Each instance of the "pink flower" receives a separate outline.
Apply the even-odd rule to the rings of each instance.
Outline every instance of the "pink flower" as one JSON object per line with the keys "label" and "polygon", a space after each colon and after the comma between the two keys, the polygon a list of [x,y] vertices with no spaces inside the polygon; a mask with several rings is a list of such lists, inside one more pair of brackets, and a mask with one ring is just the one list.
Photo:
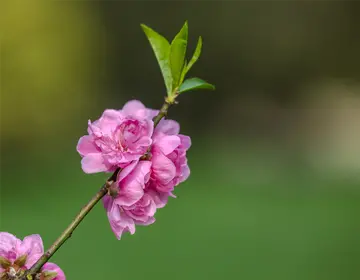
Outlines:
{"label": "pink flower", "polygon": [[[190,137],[179,134],[180,126],[175,120],[161,120],[155,130],[152,119],[157,115],[159,111],[146,108],[141,102],[134,100],[129,102],[120,110],[105,110],[100,119],[92,123],[89,120],[88,135],[81,137],[77,146],[77,150],[82,157],[82,167],[85,173],[106,172],[111,172],[121,168],[115,182],[111,188],[111,196],[107,195],[102,199],[112,229],[119,240],[125,231],[135,234],[135,225],[151,225],[155,220],[154,216],[157,209],[166,206],[169,196],[173,196],[174,187],[188,178],[190,171],[187,163],[186,152],[191,144]],[[150,150],[151,155],[148,161],[139,159]]]}
{"label": "pink flower", "polygon": [[140,158],[147,150],[152,143],[152,137],[154,125],[152,119],[158,111],[145,108],[145,106],[139,101],[134,100],[126,103],[122,110],[105,110],[100,119],[92,123],[89,120],[88,129],[89,135],[81,137],[77,146],[77,150],[82,157],[82,168],[85,173],[110,172],[119,167],[123,168],[131,162]]}
{"label": "pink flower", "polygon": [[[5,232],[0,232],[0,279],[9,279],[28,269],[42,256],[43,252],[43,245],[42,240],[40,236],[36,234],[25,237],[22,241],[13,235],[9,233]],[[44,265],[41,274],[48,266],[47,270],[53,271],[52,275],[56,278],[50,278],[53,280],[66,280],[65,276],[61,269],[55,264],[48,263]],[[46,280],[48,278],[43,278]]]}
{"label": "pink flower", "polygon": [[135,233],[135,225],[147,225],[152,224],[155,220],[154,216],[156,209],[165,206],[167,197],[162,194],[158,194],[155,190],[145,189],[150,177],[151,161],[141,161],[139,162],[134,162],[129,165],[118,174],[116,185],[118,189],[118,195],[114,198],[108,195],[103,198],[103,203],[107,213],[111,228],[118,239],[120,239],[122,234],[125,232]]}
{"label": "pink flower", "polygon": [[123,207],[130,207],[140,201],[144,194],[145,185],[149,179],[151,163],[150,161],[139,161],[141,162],[134,161],[120,172],[117,177],[115,184],[117,188],[118,195],[114,198],[108,195],[104,197],[103,202],[109,219],[110,225],[117,238],[120,239],[122,233],[128,231],[133,234],[135,231],[135,224],[132,218],[126,214]]}
{"label": "pink flower", "polygon": [[191,140],[189,136],[179,134],[179,125],[177,122],[170,120],[162,120],[156,128],[153,137],[153,143],[151,152],[152,154],[152,170],[150,182],[151,186],[160,192],[168,193],[173,191],[175,186],[186,180],[190,174],[190,170],[187,163],[186,152],[191,147]]}

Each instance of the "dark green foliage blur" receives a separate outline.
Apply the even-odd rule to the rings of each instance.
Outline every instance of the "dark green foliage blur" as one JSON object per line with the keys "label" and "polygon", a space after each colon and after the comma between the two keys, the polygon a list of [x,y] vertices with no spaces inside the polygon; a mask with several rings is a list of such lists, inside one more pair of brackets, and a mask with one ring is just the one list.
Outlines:
{"label": "dark green foliage blur", "polygon": [[199,34],[204,39],[201,57],[188,73],[189,78],[199,77],[216,85],[216,91],[195,91],[181,94],[178,105],[170,109],[169,117],[181,122],[181,132],[192,137],[193,143],[188,155],[192,176],[175,191],[178,197],[157,212],[155,225],[138,227],[134,236],[127,234],[118,242],[110,228],[103,205],[97,205],[53,259],[64,271],[68,279],[193,279],[356,280],[360,274],[360,228],[358,219],[360,212],[360,38],[358,34],[360,4],[355,1],[199,1],[29,1],[5,0],[0,9],[1,142],[0,167],[0,231],[9,231],[20,238],[38,232],[43,238],[45,247],[49,247],[76,214],[105,181],[106,174],[86,175],[81,171],[80,158],[75,149],[78,139],[86,133],[87,119],[96,120],[105,108],[120,108],[129,99],[139,99],[149,107],[160,108],[166,95],[163,79],[153,52],[140,26],[144,23],[171,40],[187,19],[189,24],[188,56],[194,52]]}

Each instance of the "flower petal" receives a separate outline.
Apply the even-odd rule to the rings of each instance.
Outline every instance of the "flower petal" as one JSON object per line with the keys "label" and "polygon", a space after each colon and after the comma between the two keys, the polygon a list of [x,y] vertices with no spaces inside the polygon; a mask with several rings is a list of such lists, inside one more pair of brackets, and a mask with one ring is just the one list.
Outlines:
{"label": "flower petal", "polygon": [[118,205],[114,204],[113,203],[112,207],[107,213],[111,228],[118,240],[120,240],[123,233],[125,232],[129,232],[132,234],[136,233],[135,232],[135,226],[134,221],[123,212]]}
{"label": "flower petal", "polygon": [[114,200],[111,196],[107,195],[106,194],[102,200],[104,208],[108,211],[110,211],[113,206],[113,200]]}
{"label": "flower petal", "polygon": [[154,142],[154,146],[159,150],[165,155],[167,155],[174,151],[180,144],[181,142],[179,137],[175,135],[170,135],[172,136],[162,134],[161,136],[155,138],[157,139]]}
{"label": "flower petal", "polygon": [[143,103],[138,100],[130,100],[123,106],[122,111],[127,114],[130,114],[135,111],[143,109],[147,109],[146,108],[143,104]]}
{"label": "flower petal", "polygon": [[110,135],[113,131],[113,130],[121,120],[123,116],[120,111],[111,109],[106,109],[108,110],[105,110],[100,118],[92,123],[89,119],[88,124],[88,131],[89,135],[95,135],[96,137],[100,137],[104,135]]}
{"label": "flower petal", "polygon": [[100,137],[102,134],[101,130],[97,125],[99,121],[98,120],[92,123],[89,119],[88,121],[88,127],[87,131],[89,135],[95,135],[96,137]]}
{"label": "flower petal", "polygon": [[122,115],[120,111],[112,109],[106,109],[103,113],[100,120],[108,122],[112,122],[116,123],[120,118],[121,120]]}
{"label": "flower petal", "polygon": [[188,165],[187,164],[183,166],[182,169],[182,173],[180,178],[180,182],[179,183],[183,182],[183,181],[187,180],[190,175],[190,169]]}
{"label": "flower petal", "polygon": [[145,222],[141,221],[136,221],[136,224],[140,225],[144,225],[144,226],[152,224],[156,221],[154,217],[148,217],[148,218]]}
{"label": "flower petal", "polygon": [[181,135],[177,135],[180,137],[181,141],[181,146],[184,148],[182,149],[188,150],[190,148],[191,144],[191,138],[188,136],[180,134]]}
{"label": "flower petal", "polygon": [[152,120],[159,112],[159,110],[150,109],[146,109],[146,115],[148,119]]}
{"label": "flower petal", "polygon": [[140,161],[131,173],[119,183],[120,191],[119,195],[114,201],[117,205],[122,206],[129,206],[135,203],[140,200],[144,193],[145,182],[146,178],[150,172],[151,165],[151,161]]}
{"label": "flower petal", "polygon": [[86,136],[81,137],[79,140],[76,148],[78,152],[81,156],[85,156],[90,153],[98,153],[99,151],[95,144],[94,145],[93,136],[86,135]]}
{"label": "flower petal", "polygon": [[174,164],[171,160],[161,153],[154,153],[152,159],[153,166],[152,164],[152,166],[153,176],[156,182],[164,185],[169,183],[175,176],[176,172],[176,168]]}
{"label": "flower petal", "polygon": [[155,133],[160,133],[160,132],[167,135],[176,135],[178,134],[180,130],[180,126],[179,123],[173,120],[162,119],[159,123],[155,130]]}
{"label": "flower petal", "polygon": [[154,190],[149,190],[147,193],[151,196],[157,208],[162,208],[166,205],[168,201],[168,197],[170,196],[170,193],[161,193]]}
{"label": "flower petal", "polygon": [[16,256],[16,245],[21,242],[17,237],[7,232],[0,232],[0,256],[6,258],[15,260]]}
{"label": "flower petal", "polygon": [[152,139],[148,136],[144,136],[142,137],[138,140],[136,141],[136,145],[141,146],[145,146],[147,147],[151,145],[152,143]]}
{"label": "flower petal", "polygon": [[103,158],[101,153],[91,153],[89,154],[88,154],[83,158],[81,162],[83,171],[86,173],[94,173],[108,171],[108,169],[107,167],[104,163]]}
{"label": "flower petal", "polygon": [[136,100],[133,100],[129,101],[123,106],[122,111],[123,114],[126,115],[134,116],[145,117],[146,113],[146,107],[140,101]]}
{"label": "flower petal", "polygon": [[127,166],[120,171],[117,176],[117,182],[120,182],[132,172],[136,166],[138,162],[138,160],[136,160],[132,162]]}
{"label": "flower petal", "polygon": [[17,249],[18,257],[25,255],[27,255],[27,259],[25,265],[28,269],[29,268],[40,258],[44,251],[43,244],[43,242],[39,234],[34,234],[32,235],[26,236],[23,241],[19,244]]}
{"label": "flower petal", "polygon": [[146,211],[148,216],[150,217],[155,215],[157,209],[156,204],[153,199],[151,199],[150,204],[145,208],[147,208]]}

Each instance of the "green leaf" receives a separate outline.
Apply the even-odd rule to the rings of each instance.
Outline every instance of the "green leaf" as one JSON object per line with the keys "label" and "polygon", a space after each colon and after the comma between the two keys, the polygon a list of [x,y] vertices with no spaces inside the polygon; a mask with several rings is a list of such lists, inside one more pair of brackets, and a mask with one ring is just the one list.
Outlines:
{"label": "green leaf", "polygon": [[185,60],[183,68],[181,74],[179,84],[180,86],[183,82],[185,77],[187,70],[186,72],[187,66],[187,61]]}
{"label": "green leaf", "polygon": [[184,64],[187,45],[188,37],[188,25],[186,21],[184,25],[178,34],[176,35],[171,44],[170,57],[170,62],[172,77],[173,78],[172,85],[173,89],[174,89],[179,86],[181,74],[183,69]]}
{"label": "green leaf", "polygon": [[186,80],[185,80],[179,88],[178,91],[178,93],[180,93],[192,90],[201,89],[206,89],[215,90],[215,86],[206,82],[207,81],[202,80],[198,78],[191,78]]}
{"label": "green leaf", "polygon": [[141,23],[141,26],[150,43],[156,57],[162,73],[166,87],[168,93],[171,93],[172,89],[172,77],[169,59],[170,51],[170,45],[168,41],[161,35],[147,26]]}
{"label": "green leaf", "polygon": [[185,75],[188,72],[198,59],[200,56],[202,48],[202,38],[203,37],[199,36],[198,42],[194,53],[193,56],[189,62],[186,68],[186,72]]}

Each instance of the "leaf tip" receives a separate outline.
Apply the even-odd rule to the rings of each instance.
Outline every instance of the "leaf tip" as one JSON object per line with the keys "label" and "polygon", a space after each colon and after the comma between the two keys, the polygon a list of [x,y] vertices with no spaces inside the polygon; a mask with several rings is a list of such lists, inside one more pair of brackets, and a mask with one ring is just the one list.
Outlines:
{"label": "leaf tip", "polygon": [[143,31],[146,35],[150,34],[152,32],[156,32],[148,26],[144,24],[140,24],[141,27]]}
{"label": "leaf tip", "polygon": [[183,37],[187,42],[188,32],[188,21],[186,20],[180,31],[175,38],[179,36]]}
{"label": "leaf tip", "polygon": [[147,25],[143,24],[140,24],[141,27],[144,33],[147,34],[150,29]]}

